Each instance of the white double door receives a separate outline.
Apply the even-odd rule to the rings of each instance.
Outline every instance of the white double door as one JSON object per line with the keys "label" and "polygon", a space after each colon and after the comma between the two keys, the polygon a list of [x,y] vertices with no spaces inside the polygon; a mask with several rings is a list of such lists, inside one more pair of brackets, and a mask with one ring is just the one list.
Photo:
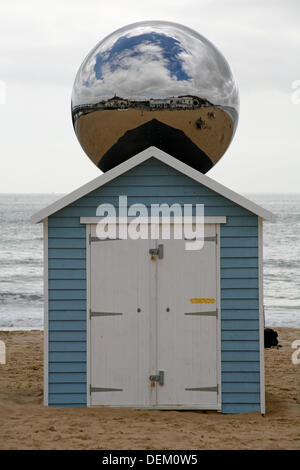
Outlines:
{"label": "white double door", "polygon": [[[95,238],[95,227],[91,225],[91,241],[89,247],[89,262],[90,266],[89,281],[89,359],[90,405],[166,408],[187,408],[218,409],[217,304],[217,263],[216,226],[208,223],[205,227],[205,240],[203,249],[195,251],[185,250],[185,240],[122,240],[100,241]],[[160,255],[150,254],[149,250],[163,244],[163,251]]]}

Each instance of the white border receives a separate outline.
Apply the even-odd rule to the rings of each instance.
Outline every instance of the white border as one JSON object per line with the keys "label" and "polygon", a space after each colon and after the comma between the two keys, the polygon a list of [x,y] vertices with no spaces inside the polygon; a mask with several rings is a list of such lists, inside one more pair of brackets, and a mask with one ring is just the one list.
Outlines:
{"label": "white border", "polygon": [[48,407],[48,381],[49,377],[48,356],[49,345],[48,318],[48,301],[49,297],[48,290],[48,217],[43,222],[43,251],[44,263],[43,272],[44,304],[44,405]]}
{"label": "white border", "polygon": [[[204,224],[225,224],[227,220],[226,216],[217,216],[213,217],[204,217]],[[80,223],[83,224],[95,224],[99,223],[102,219],[108,219],[105,217],[80,217]],[[182,223],[182,218],[180,217],[170,217],[169,221],[170,219],[170,224],[178,223]],[[135,218],[137,217],[127,217],[126,220],[129,223],[137,219]],[[146,218],[145,223],[147,224],[151,222],[150,215],[149,218]],[[192,223],[196,223],[196,217],[192,217]],[[117,217],[116,219],[118,224],[119,222],[119,218]],[[162,220],[163,223],[165,221],[163,220]],[[120,223],[123,223],[123,219],[122,222]],[[161,219],[160,222],[161,223]]]}
{"label": "white border", "polygon": [[246,198],[233,191],[175,158],[153,146],[143,151],[86,184],[43,209],[38,212],[31,217],[31,222],[36,223],[40,222],[45,218],[67,206],[94,190],[100,187],[138,165],[153,157],[168,165],[215,192],[236,203],[236,204],[261,217],[272,222],[275,222],[275,215]]}
{"label": "white border", "polygon": [[263,295],[263,221],[260,216],[258,219],[258,245],[259,277],[259,332],[260,354],[260,400],[261,414],[264,415],[266,411],[265,402],[265,380],[264,357],[264,318]]}
{"label": "white border", "polygon": [[90,407],[91,405],[90,384],[91,386],[91,323],[89,314],[91,306],[90,291],[91,287],[90,278],[90,267],[91,251],[91,247],[89,242],[89,238],[91,233],[91,225],[86,225],[86,294],[87,298],[86,305],[86,335],[87,333],[86,342],[87,346],[86,359],[87,383],[87,406]]}
{"label": "white border", "polygon": [[222,388],[221,367],[222,363],[221,362],[222,349],[221,342],[221,260],[220,256],[221,256],[220,250],[221,242],[221,235],[220,224],[215,224],[216,230],[217,241],[216,246],[216,267],[217,273],[216,271],[217,287],[216,285],[217,293],[217,308],[218,312],[217,323],[217,370],[218,392],[217,396],[218,400],[218,411],[222,411]]}

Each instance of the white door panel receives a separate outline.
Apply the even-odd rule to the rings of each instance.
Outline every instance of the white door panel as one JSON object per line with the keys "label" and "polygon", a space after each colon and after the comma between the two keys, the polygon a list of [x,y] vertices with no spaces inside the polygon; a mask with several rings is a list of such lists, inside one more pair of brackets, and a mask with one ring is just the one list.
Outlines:
{"label": "white door panel", "polygon": [[[136,240],[93,241],[90,247],[90,349],[91,405],[147,407],[183,407],[216,408],[218,403],[217,336],[217,288],[216,225],[206,224],[204,236],[208,239],[201,250],[189,251],[185,249],[185,240]],[[151,259],[149,249],[163,243],[163,259]],[[150,381],[148,376],[157,374],[160,370],[164,371],[164,385]],[[95,236],[95,226],[91,226],[93,236]]]}
{"label": "white door panel", "polygon": [[116,241],[95,241],[91,243],[91,289],[90,293],[91,305],[91,384],[92,388],[91,399],[91,405],[112,405],[145,406],[149,405],[151,392],[148,375],[150,366],[149,282],[149,270],[151,266],[148,254],[148,241],[114,240]]}
{"label": "white door panel", "polygon": [[[205,241],[202,250],[189,251],[185,250],[185,240],[180,240],[164,241],[164,257],[158,264],[157,300],[158,329],[157,352],[157,364],[158,370],[164,370],[164,386],[157,385],[157,401],[159,405],[170,405],[174,404],[183,405],[210,404],[217,405],[217,391],[212,389],[217,386],[216,353],[217,349],[216,340],[217,327],[216,314],[216,241]],[[205,230],[205,237],[214,238],[216,234],[214,225],[206,225]],[[213,391],[186,390],[210,387]]]}

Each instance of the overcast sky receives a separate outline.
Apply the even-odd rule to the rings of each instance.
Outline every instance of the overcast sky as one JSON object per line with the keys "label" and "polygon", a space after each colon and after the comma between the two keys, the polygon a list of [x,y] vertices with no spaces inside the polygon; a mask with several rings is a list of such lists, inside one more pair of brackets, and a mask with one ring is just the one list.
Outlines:
{"label": "overcast sky", "polygon": [[[73,131],[70,110],[71,93],[76,73],[84,58],[97,42],[116,29],[130,23],[145,20],[164,20],[182,23],[205,35],[224,55],[233,69],[240,91],[240,120],[234,140],[224,156],[208,175],[237,192],[300,192],[300,0],[190,0],[64,0],[1,0],[0,12],[0,192],[51,192],[66,193],[99,175],[99,171],[82,150]],[[6,87],[6,102],[1,104],[2,99]]]}

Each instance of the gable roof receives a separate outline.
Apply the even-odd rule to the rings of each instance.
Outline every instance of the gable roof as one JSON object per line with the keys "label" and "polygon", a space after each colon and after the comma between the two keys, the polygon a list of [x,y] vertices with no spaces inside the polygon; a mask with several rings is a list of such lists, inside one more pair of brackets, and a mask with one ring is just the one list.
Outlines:
{"label": "gable roof", "polygon": [[166,164],[215,192],[221,195],[258,216],[271,222],[275,222],[275,215],[269,211],[265,209],[246,198],[210,178],[161,150],[153,146],[136,155],[124,162],[89,182],[34,214],[31,218],[31,223],[38,223],[94,190],[102,186],[138,165],[153,157]]}

